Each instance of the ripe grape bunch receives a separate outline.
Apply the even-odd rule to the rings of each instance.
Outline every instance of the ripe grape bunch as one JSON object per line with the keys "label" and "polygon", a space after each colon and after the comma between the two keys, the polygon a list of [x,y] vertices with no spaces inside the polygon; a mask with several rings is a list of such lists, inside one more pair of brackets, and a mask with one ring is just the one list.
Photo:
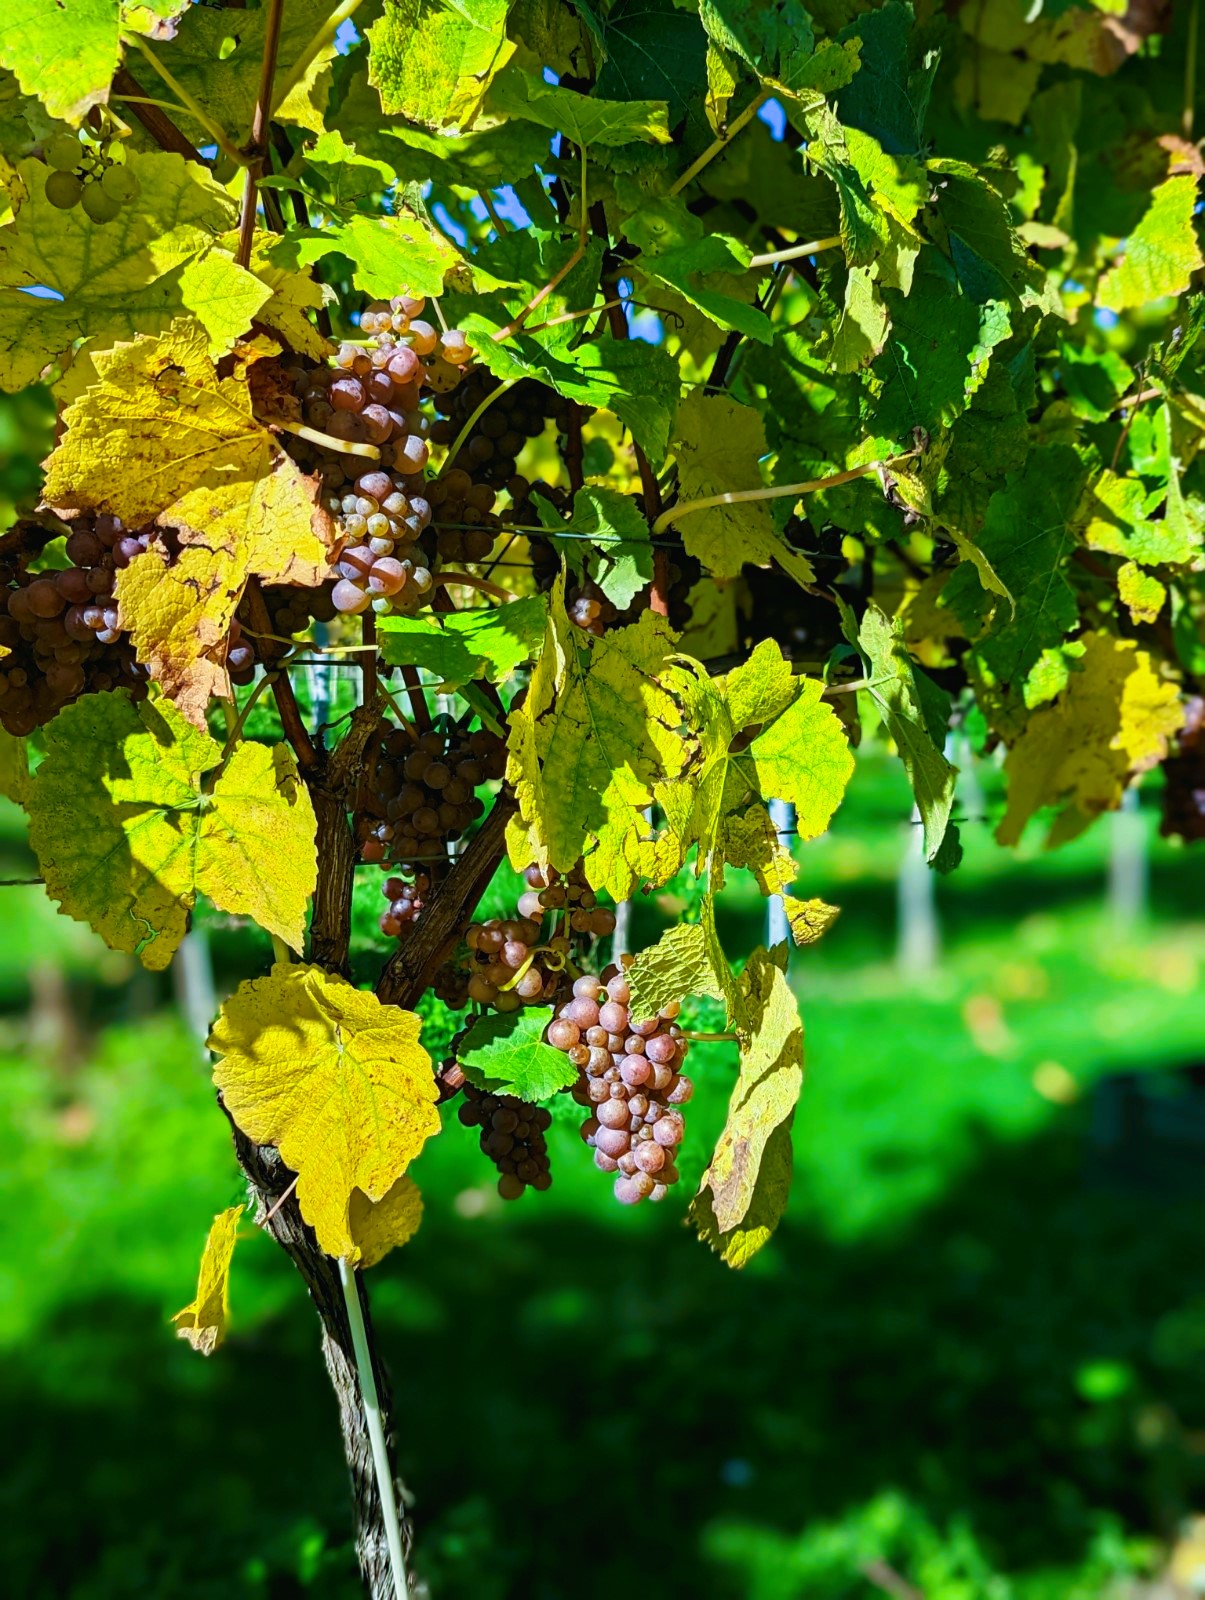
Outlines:
{"label": "ripe grape bunch", "polygon": [[246,604],[232,621],[226,638],[214,655],[226,666],[232,685],[245,686],[252,682],[258,660],[278,658],[289,647],[281,643],[307,631],[312,621],[329,624],[336,615],[332,584],[328,582],[315,588],[280,585],[265,586],[262,591],[273,637],[266,645],[252,632]]}
{"label": "ripe grape bunch", "polygon": [[[412,611],[432,590],[430,558],[418,543],[431,520],[431,506],[424,492],[430,420],[422,408],[423,389],[458,384],[474,354],[461,332],[440,333],[420,316],[426,305],[422,298],[402,295],[368,308],[359,321],[368,343],[342,343],[332,366],[311,370],[299,367],[290,372],[305,424],[331,443],[318,447],[312,437],[290,445],[300,461],[322,473],[326,507],[335,519],[344,547],[337,563],[333,599],[336,610],[347,615]],[[379,450],[379,463],[367,468],[361,446]]]}
{"label": "ripe grape bunch", "polygon": [[594,1150],[595,1165],[602,1171],[616,1174],[614,1195],[623,1204],[662,1200],[680,1176],[674,1160],[685,1130],[680,1108],[692,1098],[693,1082],[680,1071],[690,1045],[676,1021],[680,1005],[674,1001],[649,1020],[635,1020],[629,1012],[630,990],[627,978],[613,966],[600,978],[585,974],[573,984],[573,998],[560,1006],[547,1031],[547,1042],[566,1053],[582,1074],[571,1095],[591,1112],[581,1127],[583,1141]]}
{"label": "ripe grape bunch", "polygon": [[69,210],[79,205],[92,223],[102,225],[114,220],[124,208],[138,197],[140,190],[139,180],[129,165],[114,161],[111,144],[60,132],[47,141],[43,154],[50,169],[45,186],[45,195],[50,204],[61,210]]}
{"label": "ripe grape bunch", "polygon": [[510,1096],[493,1094],[479,1090],[466,1080],[463,1084],[464,1099],[457,1113],[462,1125],[480,1128],[480,1147],[499,1170],[498,1192],[505,1201],[519,1198],[529,1186],[541,1192],[551,1187],[552,1179],[545,1135],[552,1119],[548,1110]]}
{"label": "ripe grape bunch", "polygon": [[486,728],[468,732],[450,718],[441,718],[434,728],[417,736],[407,728],[384,723],[367,784],[357,809],[361,857],[365,862],[407,864],[427,861],[444,854],[446,844],[456,841],[485,810],[474,791],[479,784],[502,777],[505,766],[505,748],[501,739]]}
{"label": "ripe grape bunch", "polygon": [[0,725],[15,736],[27,735],[83,693],[125,686],[140,696],[145,693],[147,676],[124,637],[113,593],[117,573],[146,548],[149,533],[129,534],[117,518],[104,516],[75,519],[65,544],[72,566],[35,573],[19,569],[11,573],[12,584],[0,593],[0,644],[8,653],[0,657]]}

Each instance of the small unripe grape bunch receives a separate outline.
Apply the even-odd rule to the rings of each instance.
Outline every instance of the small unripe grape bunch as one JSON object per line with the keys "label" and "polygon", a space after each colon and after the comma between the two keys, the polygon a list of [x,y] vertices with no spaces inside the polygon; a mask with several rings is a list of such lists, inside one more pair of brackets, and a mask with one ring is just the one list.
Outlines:
{"label": "small unripe grape bunch", "polygon": [[550,913],[554,915],[558,931],[552,941],[552,948],[568,950],[572,941],[585,942],[592,938],[609,936],[615,929],[615,913],[608,908],[598,905],[596,895],[587,882],[581,863],[565,875],[544,871],[536,865],[528,866],[523,875],[528,888],[517,903],[520,916],[539,919]]}
{"label": "small unripe grape bunch", "polygon": [[498,1192],[505,1201],[519,1198],[528,1186],[542,1192],[551,1186],[552,1180],[545,1134],[551,1123],[551,1114],[545,1109],[510,1096],[490,1094],[479,1090],[466,1080],[463,1084],[464,1099],[457,1112],[462,1125],[480,1128],[480,1147],[499,1170]]}
{"label": "small unripe grape bunch", "polygon": [[50,171],[46,179],[45,194],[50,204],[61,210],[71,210],[78,204],[93,223],[102,225],[115,219],[125,206],[137,198],[140,191],[139,181],[130,166],[114,161],[109,143],[92,141],[74,134],[58,133],[48,139],[43,152]]}
{"label": "small unripe grape bunch", "polygon": [[601,978],[586,974],[574,981],[572,998],[561,1005],[546,1032],[547,1043],[566,1053],[582,1074],[570,1094],[590,1112],[580,1131],[600,1171],[615,1174],[614,1196],[623,1204],[662,1200],[679,1175],[675,1160],[685,1130],[680,1108],[693,1096],[693,1083],[680,1069],[690,1046],[676,1020],[680,1007],[675,1001],[644,1021],[631,1016],[629,980],[616,967],[609,967]]}

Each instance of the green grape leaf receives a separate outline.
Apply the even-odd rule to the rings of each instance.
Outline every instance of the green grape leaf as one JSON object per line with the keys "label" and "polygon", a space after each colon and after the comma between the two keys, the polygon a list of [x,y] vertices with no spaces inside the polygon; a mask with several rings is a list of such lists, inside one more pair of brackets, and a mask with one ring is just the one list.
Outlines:
{"label": "green grape leaf", "polygon": [[692,1203],[691,1216],[703,1238],[733,1267],[742,1267],[771,1236],[786,1207],[791,1179],[790,1130],[803,1082],[803,1025],[785,974],[763,948],[752,954],[739,980],[744,1026],[738,1077],[731,1096],[726,1124]]}
{"label": "green grape leaf", "polygon": [[945,835],[954,800],[957,769],[946,760],[942,750],[948,725],[949,698],[923,674],[908,652],[901,617],[890,618],[871,601],[858,628],[847,622],[846,635],[867,661],[868,694],[899,753],[923,821],[925,860],[934,861]]}
{"label": "green grape leaf", "polygon": [[1166,758],[1169,740],[1184,724],[1184,712],[1176,684],[1161,680],[1151,656],[1134,642],[1096,631],[1083,637],[1084,652],[1054,705],[1035,711],[1005,760],[1009,804],[995,836],[1000,844],[1017,844],[1030,817],[1042,806],[1064,806],[1046,841],[1050,847],[1076,835],[1103,811],[1116,809],[1131,779]]}
{"label": "green grape leaf", "polygon": [[522,71],[513,63],[493,81],[490,93],[490,110],[509,117],[523,118],[551,131],[564,133],[580,147],[623,145],[635,141],[669,143],[666,103],[658,101],[611,101],[548,85],[537,72]]}
{"label": "green grape leaf", "polygon": [[471,313],[456,317],[477,351],[479,362],[501,379],[533,377],[567,398],[588,407],[609,409],[624,423],[652,461],[659,462],[666,456],[680,381],[677,364],[665,349],[634,340],[602,339],[581,344],[576,349],[544,348],[538,341],[544,336],[520,334],[500,343],[493,340],[496,325]]}
{"label": "green grape leaf", "polygon": [[316,882],[315,816],[287,746],[239,745],[208,789],[203,779],[220,766],[222,750],[209,736],[188,724],[168,701],[156,697],[134,705],[124,690],[87,696],[60,712],[45,730],[47,750],[29,794],[30,838],[50,895],[67,915],[90,924],[111,948],[135,953],[153,971],[166,967],[183,937],[198,892],[207,895],[220,910],[249,916],[297,950],[301,947],[307,903]]}
{"label": "green grape leaf", "polygon": [[438,679],[441,692],[450,692],[476,679],[496,683],[509,679],[519,667],[538,656],[544,637],[548,610],[546,600],[537,594],[486,610],[470,610],[424,617],[386,615],[378,619],[377,629],[386,663],[421,667]]}
{"label": "green grape leaf", "polygon": [[[191,99],[225,130],[234,145],[243,142],[250,128],[260,84],[265,32],[271,9],[265,5],[240,11],[236,17],[229,8],[193,4],[185,8],[172,41],[153,45],[157,55]],[[287,0],[280,21],[274,121],[295,124],[321,136],[332,83],[332,65],[338,52],[331,36],[311,57],[295,86],[285,82],[290,66],[306,57],[332,11],[328,0]],[[171,116],[198,147],[212,142],[212,134],[182,107]],[[135,58],[136,75],[157,85],[147,93],[158,93],[158,81],[150,68]]]}
{"label": "green grape leaf", "polygon": [[270,254],[276,265],[304,268],[335,253],[345,255],[352,261],[355,283],[374,299],[387,299],[403,290],[419,296],[439,296],[443,292],[445,275],[462,261],[459,252],[447,239],[402,207],[390,215],[357,215],[342,223],[329,223],[322,228],[290,232]]}
{"label": "green grape leaf", "polygon": [[78,124],[92,107],[105,101],[120,58],[121,8],[117,0],[13,0],[0,24],[0,64],[12,71],[26,94],[40,98],[50,116]]}
{"label": "green grape leaf", "polygon": [[1060,444],[1031,451],[1024,470],[1009,486],[991,495],[977,544],[1015,604],[1007,618],[987,594],[969,562],[961,565],[946,584],[942,599],[974,636],[980,635],[976,647],[993,674],[1003,682],[1024,677],[1046,648],[1059,645],[1076,621],[1075,598],[1063,571],[1075,542],[1069,525],[1086,475],[1075,452]]}
{"label": "green grape leaf", "polygon": [[652,256],[642,257],[639,266],[648,277],[669,287],[721,328],[738,330],[764,344],[772,342],[772,325],[764,312],[732,295],[706,285],[705,275],[743,273],[747,268],[752,253],[739,241],[727,235],[715,234]]}
{"label": "green grape leaf", "polygon": [[[103,228],[90,223],[80,207],[64,212],[45,200],[46,166],[35,160],[21,162],[20,174],[27,196],[12,223],[0,230],[0,384],[13,390],[35,381],[48,364],[66,358],[77,340],[90,338],[103,347],[121,338],[164,331],[179,314],[193,313],[205,327],[211,356],[225,355],[269,299],[272,290],[219,247],[221,236],[236,225],[237,206],[207,170],[174,154],[129,155],[129,165],[141,184],[139,197]],[[52,289],[62,300],[31,299],[27,289]]]}
{"label": "green grape leaf", "polygon": [[1103,276],[1097,289],[1097,303],[1104,308],[1118,313],[1142,306],[1164,296],[1181,294],[1188,288],[1191,275],[1204,265],[1194,222],[1197,199],[1197,178],[1185,174],[1169,178],[1155,189],[1148,210],[1126,240],[1122,259]]}
{"label": "green grape leaf", "polygon": [[[0,795],[22,807],[26,804],[32,779],[29,767],[29,753],[26,739],[16,737],[0,728]],[[0,653],[0,663],[4,654]]]}
{"label": "green grape leaf", "polygon": [[631,1013],[634,1018],[652,1017],[664,1007],[691,995],[710,996],[721,1001],[726,998],[726,984],[716,976],[714,954],[702,923],[679,923],[668,928],[656,943],[640,952],[624,973],[631,988]]}
{"label": "green grape leaf", "polygon": [[891,0],[877,9],[854,19],[836,35],[837,42],[860,40],[860,71],[836,95],[836,109],[842,123],[872,135],[888,153],[914,153],[922,147],[924,122],[937,61],[937,52],[930,52],[915,70],[909,71],[914,15],[912,5]]}
{"label": "green grape leaf", "polygon": [[935,249],[925,249],[918,260],[910,294],[887,288],[883,294],[892,322],[891,338],[872,369],[876,399],[866,407],[867,421],[881,437],[905,441],[917,427],[931,433],[955,420],[984,380],[992,350],[1008,337],[1011,328],[1008,307],[1003,301],[989,300],[980,306],[960,291],[953,269]]}
{"label": "green grape leaf", "polygon": [[[763,487],[758,462],[768,449],[759,411],[722,395],[707,395],[698,388],[679,406],[676,430],[680,504],[735,490]],[[814,581],[814,572],[807,558],[793,551],[775,529],[767,501],[718,505],[682,516],[679,528],[686,551],[722,581],[739,576],[744,564],[767,565],[773,561],[805,587]]]}
{"label": "green grape leaf", "polygon": [[603,27],[604,62],[595,86],[599,96],[614,100],[667,102],[671,126],[694,115],[700,121],[707,83],[706,68],[707,37],[697,15],[678,8],[672,0],[615,0],[608,10]]}
{"label": "green grape leaf", "polygon": [[368,80],[379,90],[383,110],[432,129],[470,127],[480,111],[492,81],[516,50],[505,31],[510,0],[386,0],[383,15],[367,30],[371,49]]}
{"label": "green grape leaf", "polygon": [[1144,566],[1181,563],[1191,560],[1200,544],[1200,535],[1185,518],[1167,514],[1157,519],[1151,514],[1166,497],[1162,490],[1151,491],[1139,477],[1123,477],[1106,468],[1086,489],[1075,515],[1076,525],[1082,528],[1084,541],[1093,549],[1124,556]]}
{"label": "green grape leaf", "polygon": [[564,575],[554,585],[544,646],[533,671],[525,705],[510,717],[508,780],[514,785],[522,819],[538,861],[568,872],[583,854],[590,884],[622,900],[632,891],[648,860],[640,845],[647,828],[643,813],[652,800],[654,783],[679,771],[684,755],[677,708],[658,677],[667,666],[675,637],[662,617],[645,611],[638,622],[596,638],[570,622],[564,608]]}
{"label": "green grape leaf", "polygon": [[[823,686],[818,680],[794,676],[776,643],[768,639],[757,646],[747,661],[722,677],[710,677],[701,665],[682,656],[666,680],[682,705],[685,719],[699,741],[700,758],[686,779],[660,783],[656,793],[683,854],[698,844],[700,867],[709,862],[721,881],[727,828],[733,815],[743,813],[750,798],[777,798],[796,805],[798,837],[806,840],[824,831],[841,800],[854,763],[836,713],[821,701]],[[775,887],[781,887],[783,868],[773,855],[776,836],[769,845],[758,845],[749,832],[757,818],[728,838],[738,852],[738,864],[776,873]]]}
{"label": "green grape leaf", "polygon": [[597,544],[596,558],[592,562],[597,583],[609,600],[623,611],[653,579],[653,552],[648,524],[631,498],[612,489],[584,487],[574,497],[570,527],[573,533],[586,535]]}
{"label": "green grape leaf", "polygon": [[510,1095],[527,1102],[545,1101],[576,1082],[579,1072],[565,1053],[544,1042],[544,1033],[553,1015],[551,1007],[526,1007],[507,1014],[487,1013],[479,1016],[456,1047],[456,1058],[471,1083],[485,1092]]}

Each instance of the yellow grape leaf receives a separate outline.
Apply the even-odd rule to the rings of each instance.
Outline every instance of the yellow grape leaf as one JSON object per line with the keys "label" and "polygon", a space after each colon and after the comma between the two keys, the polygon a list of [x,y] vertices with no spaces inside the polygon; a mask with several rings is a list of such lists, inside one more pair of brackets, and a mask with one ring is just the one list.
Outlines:
{"label": "yellow grape leaf", "polygon": [[29,791],[30,838],[50,895],[68,916],[89,923],[111,948],[134,953],[153,971],[166,967],[184,935],[197,894],[204,893],[222,910],[247,915],[295,949],[301,948],[307,904],[316,880],[315,816],[287,747],[241,743],[209,789],[203,779],[220,765],[222,750],[209,735],[190,726],[169,702],[156,697],[134,705],[125,691],[88,695],[61,711],[45,730],[47,752]]}
{"label": "yellow grape leaf", "polygon": [[[126,159],[140,186],[138,199],[102,228],[90,223],[81,206],[62,212],[45,199],[47,168],[31,158],[18,169],[26,195],[12,223],[0,230],[0,385],[12,391],[36,380],[49,363],[69,361],[74,344],[88,337],[105,347],[120,339],[163,332],[175,318],[192,313],[205,328],[207,350],[215,358],[229,350],[270,298],[271,287],[235,264],[232,252],[217,247],[237,220],[237,204],[205,168],[174,154],[131,152]],[[32,299],[24,290],[37,287],[54,289],[62,300]]]}
{"label": "yellow grape leaf", "polygon": [[526,703],[510,720],[508,778],[514,786],[522,820],[540,859],[566,872],[585,854],[588,881],[619,899],[626,898],[655,857],[641,842],[649,827],[642,812],[651,804],[655,782],[680,770],[683,756],[679,711],[658,676],[667,666],[675,637],[664,618],[645,611],[637,622],[597,638],[570,622],[564,608],[564,575],[553,588],[544,645],[533,671]]}
{"label": "yellow grape leaf", "polygon": [[840,914],[840,908],[817,898],[802,900],[784,893],[783,900],[788,922],[797,945],[806,945],[816,942],[828,929]]}
{"label": "yellow grape leaf", "polygon": [[1118,570],[1117,577],[1119,596],[1128,609],[1132,620],[1136,623],[1154,623],[1167,599],[1167,589],[1159,579],[1144,571],[1132,561],[1128,561]]}
{"label": "yellow grape leaf", "polygon": [[741,1267],[767,1241],[786,1207],[791,1177],[790,1129],[803,1081],[803,1029],[797,1005],[784,973],[763,948],[754,952],[740,978],[743,1029],[748,1042],[742,1044],[738,1078],[731,1097],[727,1120],[690,1211],[702,1238],[732,1266]]}
{"label": "yellow grape leaf", "polygon": [[371,1268],[393,1249],[407,1243],[419,1227],[423,1212],[422,1195],[412,1178],[404,1174],[393,1185],[383,1199],[374,1203],[359,1189],[353,1190],[349,1206],[349,1229],[359,1254],[358,1263],[361,1269]]}
{"label": "yellow grape leaf", "polygon": [[[700,387],[678,406],[675,428],[680,503],[737,490],[763,488],[758,462],[768,452],[762,420],[755,408],[740,404],[722,395],[706,395]],[[815,574],[807,558],[791,550],[775,529],[767,501],[755,501],[717,506],[683,515],[678,526],[686,550],[720,581],[737,577],[745,563],[765,566],[773,561],[804,586],[813,583]]]}
{"label": "yellow grape leaf", "polygon": [[179,1337],[187,1340],[193,1349],[204,1355],[211,1355],[224,1340],[229,1316],[229,1276],[239,1222],[245,1209],[241,1204],[217,1214],[210,1228],[201,1257],[197,1290],[194,1300],[171,1319]]}
{"label": "yellow grape leaf", "polygon": [[[310,319],[309,313],[318,311],[334,297],[334,292],[318,281],[308,272],[297,272],[275,262],[271,254],[280,241],[276,237],[256,234],[249,270],[268,288],[269,297],[257,312],[256,321],[279,335],[290,351],[317,360],[324,360],[332,350],[331,341],[322,335]],[[227,242],[232,242],[236,235],[231,235]]]}
{"label": "yellow grape leaf", "polygon": [[1052,830],[1048,846],[1074,835],[1102,812],[1117,808],[1131,779],[1166,758],[1169,738],[1183,726],[1184,715],[1177,687],[1159,678],[1151,657],[1133,642],[1099,632],[1085,635],[1082,660],[1053,705],[1035,711],[1004,762],[1008,781],[1008,807],[995,835],[1001,845],[1018,843],[1026,823],[1040,807],[1063,804],[1065,809]]}
{"label": "yellow grape leaf", "polygon": [[98,377],[66,410],[66,434],[48,462],[47,500],[84,509],[109,512],[136,527],[156,517],[173,535],[172,550],[161,539],[120,574],[116,593],[122,620],[140,659],[199,728],[211,693],[224,691],[224,672],[205,655],[223,640],[248,578],[315,587],[326,575],[335,532],[328,513],[318,505],[318,484],[298,469],[252,412],[251,394],[241,363],[230,376],[220,379],[207,353],[204,331],[195,323],[178,323],[161,339],[142,338],[92,356]]}
{"label": "yellow grape leaf", "polygon": [[655,944],[642,950],[625,972],[630,986],[632,1015],[637,1019],[654,1016],[665,1005],[691,995],[706,995],[722,1000],[726,997],[724,985],[717,979],[706,930],[702,923],[679,923],[669,927]]}
{"label": "yellow grape leaf", "polygon": [[357,1189],[370,1202],[383,1203],[425,1142],[440,1127],[431,1059],[419,1043],[421,1019],[316,966],[276,964],[268,977],[243,983],[223,1007],[208,1042],[218,1058],[213,1077],[229,1114],[250,1140],[276,1146],[286,1164],[298,1174],[297,1197],[303,1215],[325,1252],[358,1265],[365,1250],[381,1253],[389,1228],[402,1229],[408,1201],[400,1194],[376,1231],[370,1227],[363,1245],[353,1232],[352,1203]]}

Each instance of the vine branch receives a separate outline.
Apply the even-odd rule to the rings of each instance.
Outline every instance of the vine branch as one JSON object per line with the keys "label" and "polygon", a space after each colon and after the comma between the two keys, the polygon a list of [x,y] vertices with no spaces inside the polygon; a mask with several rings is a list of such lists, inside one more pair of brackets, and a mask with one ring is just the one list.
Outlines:
{"label": "vine branch", "polygon": [[245,269],[249,265],[254,237],[259,181],[268,149],[268,133],[271,114],[272,94],[283,14],[284,0],[269,0],[259,86],[245,157],[246,166],[235,261]]}

